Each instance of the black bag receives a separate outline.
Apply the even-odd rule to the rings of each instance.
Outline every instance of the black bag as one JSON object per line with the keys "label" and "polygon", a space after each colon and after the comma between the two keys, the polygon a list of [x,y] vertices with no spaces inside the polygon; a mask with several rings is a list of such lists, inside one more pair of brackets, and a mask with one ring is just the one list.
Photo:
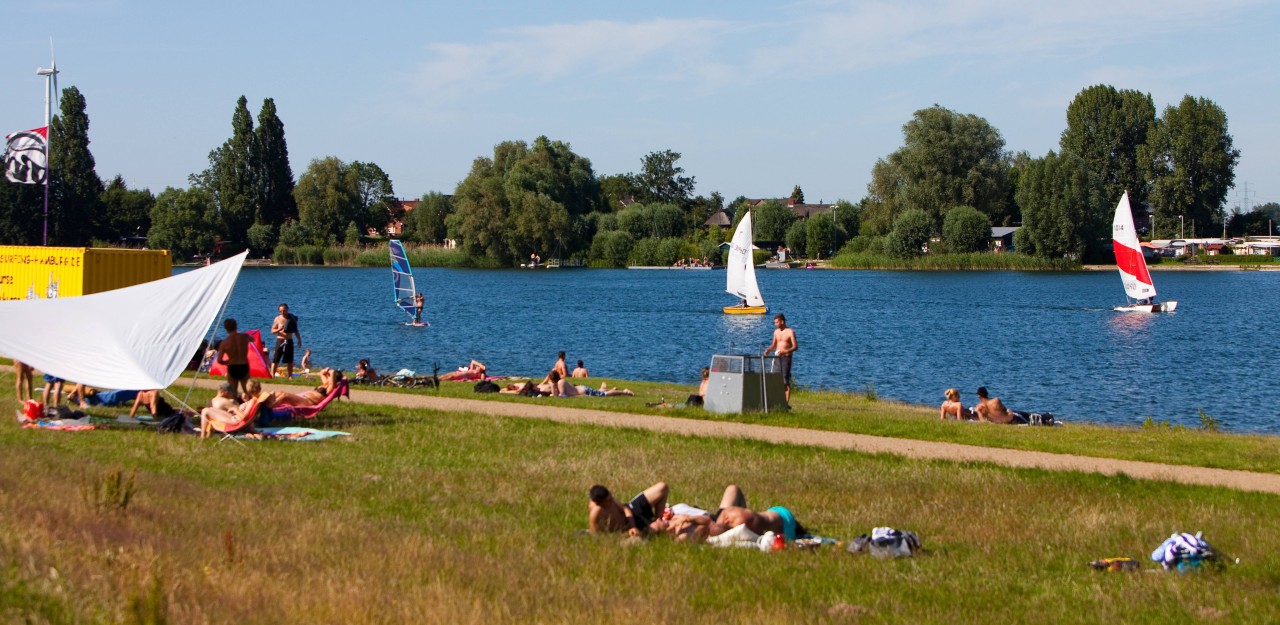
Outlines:
{"label": "black bag", "polygon": [[484,380],[477,383],[474,387],[474,392],[481,393],[494,393],[499,392],[500,388],[495,382]]}
{"label": "black bag", "polygon": [[686,402],[685,402],[687,406],[704,406],[704,399],[701,395],[693,394],[687,397]]}
{"label": "black bag", "polygon": [[188,423],[187,418],[181,413],[174,412],[159,422],[155,428],[158,433],[181,433],[195,430]]}

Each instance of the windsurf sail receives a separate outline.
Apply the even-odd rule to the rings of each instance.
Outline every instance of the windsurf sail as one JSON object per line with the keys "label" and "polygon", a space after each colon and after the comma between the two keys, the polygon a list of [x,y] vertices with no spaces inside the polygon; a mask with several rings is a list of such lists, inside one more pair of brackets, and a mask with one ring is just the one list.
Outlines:
{"label": "windsurf sail", "polygon": [[396,304],[413,320],[416,316],[415,296],[417,292],[412,269],[402,244],[399,240],[389,240],[391,265],[393,277],[393,293]]}
{"label": "windsurf sail", "polygon": [[1116,262],[1127,297],[1136,299],[1155,298],[1156,291],[1145,261],[1134,225],[1127,190],[1118,203],[1113,221],[1113,245]]}
{"label": "windsurf sail", "polygon": [[754,269],[751,215],[748,211],[738,226],[731,241],[726,270],[726,291],[745,301],[748,306],[764,306],[765,304],[758,286]]}

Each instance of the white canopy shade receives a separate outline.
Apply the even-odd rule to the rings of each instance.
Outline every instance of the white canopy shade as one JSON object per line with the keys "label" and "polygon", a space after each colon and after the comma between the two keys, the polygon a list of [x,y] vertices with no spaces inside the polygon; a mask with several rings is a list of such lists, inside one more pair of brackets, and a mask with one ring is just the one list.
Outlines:
{"label": "white canopy shade", "polygon": [[136,390],[165,388],[177,379],[190,361],[230,293],[246,256],[247,251],[222,262],[175,276],[130,287],[78,297],[0,301],[0,354],[22,361],[46,373],[71,381],[102,388]]}

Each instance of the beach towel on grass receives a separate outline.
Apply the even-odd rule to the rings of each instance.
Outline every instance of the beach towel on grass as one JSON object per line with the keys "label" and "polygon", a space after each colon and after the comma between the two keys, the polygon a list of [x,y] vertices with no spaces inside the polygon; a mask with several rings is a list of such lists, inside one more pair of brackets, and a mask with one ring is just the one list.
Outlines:
{"label": "beach towel on grass", "polygon": [[[298,427],[282,427],[280,428],[261,428],[257,432],[262,435],[261,439],[303,441],[315,441],[342,436],[350,436],[349,432],[329,431]],[[241,439],[258,440],[258,437],[251,437],[247,434],[236,436]]]}
{"label": "beach towel on grass", "polygon": [[44,429],[64,431],[82,431],[95,429],[95,426],[90,424],[90,418],[86,416],[80,419],[59,419],[51,420],[41,419],[34,422],[25,422],[22,427],[32,429]]}

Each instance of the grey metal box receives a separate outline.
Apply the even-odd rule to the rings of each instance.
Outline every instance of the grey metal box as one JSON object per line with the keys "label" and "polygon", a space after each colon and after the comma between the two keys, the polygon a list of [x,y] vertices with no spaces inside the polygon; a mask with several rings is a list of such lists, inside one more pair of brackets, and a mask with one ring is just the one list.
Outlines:
{"label": "grey metal box", "polygon": [[712,355],[707,391],[704,401],[704,408],[711,413],[767,412],[782,409],[785,405],[785,384],[778,359],[773,356],[735,355]]}

